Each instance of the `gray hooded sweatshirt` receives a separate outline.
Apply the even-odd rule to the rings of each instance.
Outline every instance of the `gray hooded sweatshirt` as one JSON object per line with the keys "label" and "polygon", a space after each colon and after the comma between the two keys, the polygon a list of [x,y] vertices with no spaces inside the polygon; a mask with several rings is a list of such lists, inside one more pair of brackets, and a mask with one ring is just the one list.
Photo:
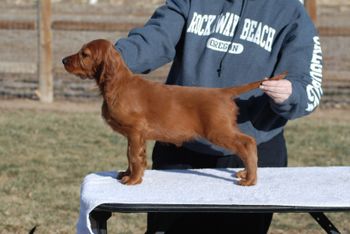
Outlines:
{"label": "gray hooded sweatshirt", "polygon": [[[240,110],[238,118],[239,128],[245,133],[255,138],[258,144],[268,141],[281,132],[289,119],[294,119],[311,113],[319,104],[322,93],[322,55],[318,33],[303,6],[298,0],[167,0],[165,4],[156,10],[152,17],[143,27],[132,30],[127,38],[119,39],[114,46],[121,54],[129,68],[136,73],[147,73],[169,62],[173,62],[166,83],[174,85],[209,87],[223,87],[236,86],[270,77],[288,70],[287,78],[292,84],[292,94],[283,104],[277,104],[259,89],[254,90],[241,95],[235,100]],[[227,150],[214,145],[204,139],[200,139],[183,144],[194,151],[210,154],[221,155],[233,154]]]}

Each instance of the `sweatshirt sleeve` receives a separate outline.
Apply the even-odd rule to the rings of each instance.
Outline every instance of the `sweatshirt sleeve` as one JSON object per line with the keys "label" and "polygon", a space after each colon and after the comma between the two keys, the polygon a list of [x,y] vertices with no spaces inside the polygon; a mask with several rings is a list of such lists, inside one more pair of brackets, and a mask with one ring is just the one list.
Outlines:
{"label": "sweatshirt sleeve", "polygon": [[314,25],[301,4],[296,13],[295,21],[288,26],[288,33],[287,33],[279,55],[279,59],[274,73],[277,74],[288,71],[287,79],[292,82],[292,94],[283,104],[277,104],[272,101],[270,103],[273,110],[279,115],[287,119],[294,119],[309,114],[319,105],[321,97],[323,93],[321,85],[322,81],[322,70],[323,66],[322,53],[319,37]]}
{"label": "sweatshirt sleeve", "polygon": [[166,4],[157,9],[149,21],[141,28],[132,29],[127,38],[120,39],[116,42],[115,47],[121,54],[126,63],[131,70],[136,73],[147,73],[173,60],[176,46],[181,36],[189,10],[188,0],[167,0]]}

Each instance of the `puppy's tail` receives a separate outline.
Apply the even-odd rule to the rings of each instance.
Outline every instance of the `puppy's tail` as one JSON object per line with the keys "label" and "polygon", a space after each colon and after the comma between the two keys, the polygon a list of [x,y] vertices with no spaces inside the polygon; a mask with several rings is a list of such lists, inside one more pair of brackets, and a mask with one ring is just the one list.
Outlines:
{"label": "puppy's tail", "polygon": [[[260,80],[260,81],[253,82],[248,84],[236,87],[234,87],[224,88],[224,90],[234,96],[237,96],[241,94],[257,88],[261,85],[264,80]],[[269,78],[269,80],[279,80],[283,79],[287,76],[288,72],[284,72],[280,74],[273,77]]]}

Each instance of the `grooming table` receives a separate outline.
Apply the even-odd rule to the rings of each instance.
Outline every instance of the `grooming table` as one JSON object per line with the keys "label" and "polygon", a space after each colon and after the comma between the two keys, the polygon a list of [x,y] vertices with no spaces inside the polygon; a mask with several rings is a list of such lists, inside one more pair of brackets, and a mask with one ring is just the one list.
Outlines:
{"label": "grooming table", "polygon": [[240,169],[207,169],[185,170],[146,170],[142,184],[134,186],[127,186],[120,183],[116,180],[117,172],[105,172],[93,173],[86,176],[81,187],[80,215],[77,227],[77,233],[107,233],[107,221],[112,212],[230,212],[242,213],[247,212],[254,213],[275,212],[309,212],[327,233],[340,233],[336,228],[322,212],[329,212],[350,211],[350,167],[294,167],[289,168],[258,168],[258,185],[247,187],[239,186],[234,174]]}

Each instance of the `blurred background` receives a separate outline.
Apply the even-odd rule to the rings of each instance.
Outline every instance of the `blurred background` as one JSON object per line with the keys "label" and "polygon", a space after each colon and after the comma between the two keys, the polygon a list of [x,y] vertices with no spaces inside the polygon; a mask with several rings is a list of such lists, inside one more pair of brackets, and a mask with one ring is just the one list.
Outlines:
{"label": "blurred background", "polygon": [[[79,210],[79,187],[84,175],[96,171],[119,170],[126,168],[126,141],[111,131],[104,123],[100,116],[101,99],[93,81],[83,81],[66,73],[61,63],[62,58],[77,51],[85,43],[96,38],[104,38],[113,42],[121,37],[125,37],[130,29],[142,26],[164,0],[50,0],[42,1],[41,6],[37,0],[0,0],[0,176],[0,233],[26,233],[34,227],[37,233],[74,233]],[[349,130],[350,106],[350,0],[307,0],[306,8],[317,27],[320,34],[324,59],[324,73],[323,78],[324,95],[319,109],[311,116],[290,122],[286,128],[290,166],[350,166],[350,142]],[[270,233],[322,233],[313,219],[306,214],[277,214],[274,218]],[[144,214],[114,214],[109,223],[109,233],[143,233],[146,227]],[[343,233],[350,233],[350,215],[346,213],[332,213],[328,215]],[[156,81],[164,81],[170,66],[169,64],[145,76]],[[45,21],[50,33],[39,29],[45,29]],[[148,151],[149,155],[153,146],[150,142]]]}

